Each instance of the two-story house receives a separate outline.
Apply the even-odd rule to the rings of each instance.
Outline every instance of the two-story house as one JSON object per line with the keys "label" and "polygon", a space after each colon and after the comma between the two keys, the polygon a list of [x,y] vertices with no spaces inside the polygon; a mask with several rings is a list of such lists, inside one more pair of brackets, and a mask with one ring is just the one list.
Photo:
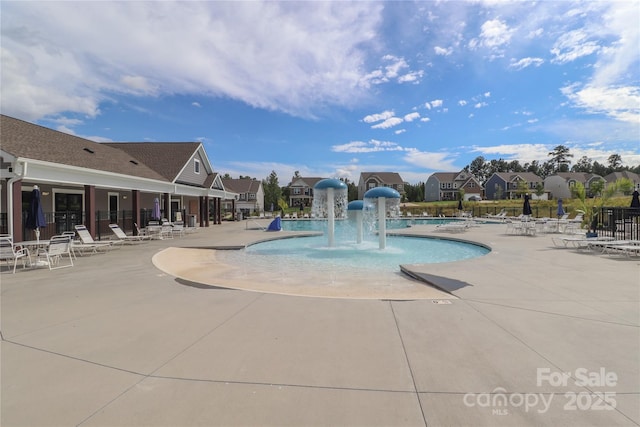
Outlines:
{"label": "two-story house", "polygon": [[404,188],[404,182],[399,174],[394,172],[361,172],[358,184],[358,198],[363,199],[366,192],[371,189],[377,187],[387,187],[392,188],[400,193],[401,197],[405,193]]}
{"label": "two-story house", "polygon": [[325,178],[317,177],[301,177],[297,176],[292,178],[289,186],[289,196],[288,205],[291,207],[296,207],[303,206],[308,207],[312,206],[313,200],[313,191],[315,184]]}
{"label": "two-story house", "polygon": [[528,193],[534,194],[539,184],[543,185],[543,180],[537,175],[531,172],[496,172],[485,182],[485,195],[487,200],[510,199],[518,198],[519,182],[525,182]]}
{"label": "two-story house", "polygon": [[441,172],[433,173],[427,180],[425,184],[425,201],[457,200],[459,191],[464,190],[464,197],[466,201],[472,198],[482,198],[483,193],[483,189],[482,185],[473,174],[463,171],[457,172]]}
{"label": "two-story house", "polygon": [[[243,217],[247,217],[254,213],[264,212],[264,193],[262,181],[250,178],[242,178],[238,179],[228,178],[223,178],[222,181],[225,189],[237,194],[234,200],[225,200],[223,204],[223,209],[227,212],[231,211],[234,215],[241,211]],[[233,211],[235,204],[235,213]]]}
{"label": "two-story house", "polygon": [[579,182],[584,185],[587,194],[590,194],[590,188],[592,183],[596,181],[603,181],[604,179],[599,175],[590,173],[576,172],[559,172],[544,179],[544,185],[545,191],[549,194],[550,198],[557,199],[566,199],[572,197],[572,189],[578,181]]}

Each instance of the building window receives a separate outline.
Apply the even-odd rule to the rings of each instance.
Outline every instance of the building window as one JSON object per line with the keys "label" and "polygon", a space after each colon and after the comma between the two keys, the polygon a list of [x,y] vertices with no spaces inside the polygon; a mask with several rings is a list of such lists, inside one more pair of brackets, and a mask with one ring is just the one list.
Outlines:
{"label": "building window", "polygon": [[200,172],[200,161],[196,159],[194,161],[194,173],[199,174]]}
{"label": "building window", "polygon": [[249,200],[255,200],[256,198],[256,197],[255,193],[249,193]]}
{"label": "building window", "polygon": [[297,187],[295,188],[293,188],[292,194],[296,195],[300,195],[302,191],[301,192],[301,188]]}

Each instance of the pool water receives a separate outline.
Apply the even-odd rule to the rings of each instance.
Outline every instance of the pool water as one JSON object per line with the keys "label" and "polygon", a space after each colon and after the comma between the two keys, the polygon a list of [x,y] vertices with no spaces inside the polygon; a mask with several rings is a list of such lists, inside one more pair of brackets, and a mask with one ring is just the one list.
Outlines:
{"label": "pool water", "polygon": [[352,243],[339,239],[334,247],[328,247],[327,236],[320,236],[286,238],[254,244],[241,251],[225,251],[219,254],[221,261],[232,264],[248,263],[257,268],[272,269],[276,266],[286,266],[292,274],[298,269],[335,270],[350,272],[366,270],[372,271],[400,272],[400,264],[420,264],[458,261],[482,256],[490,252],[486,247],[470,243],[442,239],[419,237],[387,236],[385,249],[379,249],[378,240],[367,239],[358,245],[352,237]]}

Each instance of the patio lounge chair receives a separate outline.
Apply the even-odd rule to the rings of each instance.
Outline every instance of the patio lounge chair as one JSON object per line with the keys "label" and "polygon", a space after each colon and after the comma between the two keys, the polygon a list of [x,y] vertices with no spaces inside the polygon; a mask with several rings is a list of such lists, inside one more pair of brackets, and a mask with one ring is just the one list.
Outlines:
{"label": "patio lounge chair", "polygon": [[[44,259],[50,270],[61,268],[72,267],[74,266],[73,261],[73,257],[71,253],[71,236],[67,235],[59,235],[55,236],[52,236],[46,249],[40,249],[35,257]],[[60,260],[66,256],[69,260],[69,264],[60,265]]]}
{"label": "patio lounge chair", "polygon": [[138,237],[139,235],[142,239],[143,240],[148,240],[152,239],[152,237],[151,233],[148,233],[148,230],[141,230],[138,225],[138,224],[134,222],[134,226],[136,230],[137,234]]}
{"label": "patio lounge chair", "polygon": [[123,243],[120,241],[113,241],[103,242],[95,241],[89,232],[85,225],[75,225],[75,229],[83,245],[93,245],[96,250],[101,250],[106,251],[114,247],[118,244]]}
{"label": "patio lounge chair", "polygon": [[22,259],[23,267],[24,270],[27,259],[31,263],[30,253],[26,247],[20,249],[16,249],[13,243],[12,237],[6,236],[2,236],[0,239],[0,261],[4,261],[8,263],[13,260],[13,274],[15,274],[17,263],[19,259]]}
{"label": "patio lounge chair", "polygon": [[449,222],[451,223],[447,223],[441,224],[436,226],[436,231],[444,231],[448,232],[457,233],[465,232],[468,228],[467,224],[463,222]]}
{"label": "patio lounge chair", "polygon": [[114,234],[115,234],[116,238],[124,243],[128,243],[132,244],[135,243],[139,243],[143,241],[143,236],[130,236],[126,235],[122,229],[116,224],[109,224],[109,227]]}

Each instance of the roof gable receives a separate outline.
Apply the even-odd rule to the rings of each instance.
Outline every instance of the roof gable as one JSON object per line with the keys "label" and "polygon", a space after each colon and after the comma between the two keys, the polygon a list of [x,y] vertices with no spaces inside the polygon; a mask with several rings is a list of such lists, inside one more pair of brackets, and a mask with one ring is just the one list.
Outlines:
{"label": "roof gable", "polygon": [[[168,180],[174,182],[179,176],[186,166],[190,164],[193,157],[200,153],[201,143],[193,142],[115,142],[103,144],[123,151],[140,160]],[[205,172],[211,173],[211,166],[208,164],[203,165]]]}

